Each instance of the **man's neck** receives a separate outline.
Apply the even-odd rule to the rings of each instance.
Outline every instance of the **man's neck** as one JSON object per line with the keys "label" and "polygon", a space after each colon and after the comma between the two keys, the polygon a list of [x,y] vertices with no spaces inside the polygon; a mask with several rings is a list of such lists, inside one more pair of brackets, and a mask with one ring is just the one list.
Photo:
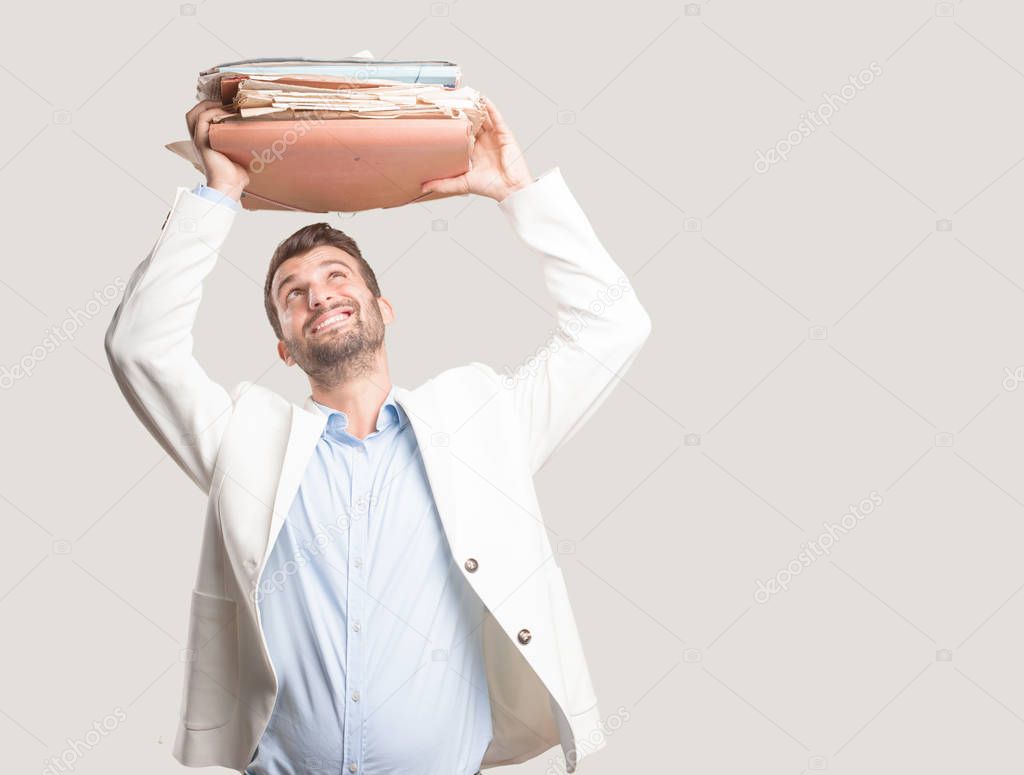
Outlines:
{"label": "man's neck", "polygon": [[363,439],[375,430],[380,411],[392,387],[387,367],[382,370],[350,378],[330,387],[315,384],[311,385],[313,399],[321,404],[345,413],[348,419],[347,431],[358,438]]}

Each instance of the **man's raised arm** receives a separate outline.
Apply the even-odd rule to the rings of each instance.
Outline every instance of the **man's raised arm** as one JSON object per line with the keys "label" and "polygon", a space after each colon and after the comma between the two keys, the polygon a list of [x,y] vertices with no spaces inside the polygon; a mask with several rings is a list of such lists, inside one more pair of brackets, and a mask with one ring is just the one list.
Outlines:
{"label": "man's raised arm", "polygon": [[472,364],[493,379],[511,403],[521,431],[533,473],[537,471],[558,445],[572,436],[607,396],[634,359],[651,331],[651,320],[634,293],[626,275],[604,248],[556,166],[536,180],[531,176],[518,144],[497,108],[488,98],[482,132],[476,137],[470,170],[462,176],[425,182],[423,192],[474,193],[494,199],[520,238],[540,255],[545,285],[557,308],[554,323],[558,334],[541,345],[531,359],[513,375],[500,376],[491,367],[479,362]]}
{"label": "man's raised arm", "polygon": [[527,186],[513,192],[498,204],[520,238],[539,254],[545,285],[556,305],[555,332],[515,373],[501,376],[501,386],[509,392],[523,431],[531,471],[536,472],[559,445],[570,438],[602,403],[635,358],[651,331],[651,319],[637,298],[624,272],[608,254],[565,182],[557,166]]}
{"label": "man's raised arm", "polygon": [[[131,276],[105,336],[105,348],[115,379],[133,411],[166,451],[206,494],[210,489],[217,452],[236,398],[211,379],[194,357],[192,331],[202,294],[202,283],[217,262],[218,252],[236,216],[238,196],[248,179],[244,171],[225,158],[204,158],[209,188],[201,187],[202,196],[181,186],[155,245]],[[220,109],[201,102],[185,116],[201,155],[207,142],[209,120]],[[220,195],[232,201],[214,201]]]}

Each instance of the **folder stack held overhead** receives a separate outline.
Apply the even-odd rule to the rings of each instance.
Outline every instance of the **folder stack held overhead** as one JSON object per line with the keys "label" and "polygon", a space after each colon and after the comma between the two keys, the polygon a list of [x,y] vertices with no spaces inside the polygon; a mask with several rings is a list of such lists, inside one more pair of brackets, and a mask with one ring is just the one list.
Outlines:
{"label": "folder stack held overhead", "polygon": [[[420,194],[421,184],[428,180],[458,176],[468,171],[474,140],[482,125],[485,111],[479,92],[463,85],[459,66],[449,62],[377,60],[367,54],[339,60],[276,58],[227,63],[200,72],[197,84],[197,99],[219,101],[231,114],[214,120],[210,127],[210,146],[247,169],[250,181],[241,199],[244,209],[354,212],[440,198],[448,194]],[[167,144],[168,148],[203,170],[192,140]]]}

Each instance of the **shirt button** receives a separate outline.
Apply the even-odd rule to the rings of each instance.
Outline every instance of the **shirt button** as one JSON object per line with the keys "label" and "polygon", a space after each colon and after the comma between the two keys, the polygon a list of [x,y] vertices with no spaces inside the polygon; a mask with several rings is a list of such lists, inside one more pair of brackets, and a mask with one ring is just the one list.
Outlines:
{"label": "shirt button", "polygon": [[360,698],[360,695],[358,690],[354,690],[356,691],[353,691],[351,696],[353,701],[358,702]]}
{"label": "shirt button", "polygon": [[363,562],[361,558],[355,558],[354,563],[354,567],[358,568],[362,568]]}
{"label": "shirt button", "polygon": [[353,773],[357,772],[358,768],[358,766],[355,762],[351,762],[348,767],[349,771]]}
{"label": "shirt button", "polygon": [[478,569],[479,565],[478,561],[474,558],[468,558],[464,564],[465,570],[471,573],[474,572]]}
{"label": "shirt button", "polygon": [[524,628],[519,631],[517,636],[520,643],[525,645],[529,643],[532,637],[530,630]]}
{"label": "shirt button", "polygon": [[353,631],[358,632],[360,631],[361,627],[360,623],[358,622],[353,622],[352,627]]}

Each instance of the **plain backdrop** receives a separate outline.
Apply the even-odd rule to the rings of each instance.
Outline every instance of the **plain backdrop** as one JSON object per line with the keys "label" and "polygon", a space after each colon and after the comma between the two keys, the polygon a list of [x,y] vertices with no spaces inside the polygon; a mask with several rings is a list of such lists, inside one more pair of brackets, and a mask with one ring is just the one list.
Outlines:
{"label": "plain backdrop", "polygon": [[[263,56],[338,57],[369,48],[377,57],[449,59],[504,112],[536,176],[556,165],[653,318],[653,335],[616,393],[537,477],[542,507],[568,583],[609,736],[606,749],[581,764],[582,772],[870,773],[1011,771],[1024,765],[1024,573],[1020,549],[1024,536],[1024,237],[1020,228],[1024,175],[1024,7],[1008,0],[856,2],[717,0],[702,3],[266,2],[128,3],[23,3],[0,34],[0,86],[4,91],[0,177],[4,200],[0,417],[6,440],[0,479],[1,734],[5,773],[43,773],[45,759],[65,755],[76,773],[181,773],[170,753],[181,694],[188,600],[196,564],[205,499],[136,421],[109,374],[102,341],[123,285],[158,237],[176,188],[200,182],[196,170],[161,146],[183,138],[198,70],[221,62]],[[454,199],[351,216],[242,212],[204,289],[194,352],[212,377],[228,386],[251,379],[301,402],[309,390],[303,374],[278,362],[262,301],[263,273],[276,242],[304,224],[326,219],[355,236],[399,314],[387,341],[395,383],[411,388],[445,368],[475,359],[511,369],[545,340],[553,323],[537,262],[490,199]],[[562,762],[557,748],[512,770],[539,775]],[[52,348],[54,326],[74,331]]]}

